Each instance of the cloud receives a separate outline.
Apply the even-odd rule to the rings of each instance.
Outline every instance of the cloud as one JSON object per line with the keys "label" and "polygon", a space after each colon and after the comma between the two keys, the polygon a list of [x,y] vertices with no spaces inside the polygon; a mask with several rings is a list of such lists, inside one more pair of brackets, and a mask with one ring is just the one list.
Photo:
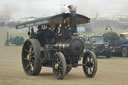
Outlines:
{"label": "cloud", "polygon": [[124,14],[128,14],[128,7],[127,3],[128,5],[128,0],[3,0],[1,1],[0,2],[0,15],[4,15],[6,16],[8,15],[13,17],[17,17],[32,16],[36,16],[38,17],[43,16],[47,16],[55,14],[60,13],[60,10],[63,6],[65,3],[65,7],[63,8],[66,8],[66,6],[72,4],[77,6],[77,12],[80,13],[84,14],[88,16],[93,17],[94,17],[98,12],[100,16],[111,16]]}
{"label": "cloud", "polygon": [[6,16],[10,17],[12,15],[18,10],[18,6],[15,4],[6,4],[8,3],[4,4],[1,10],[0,11],[0,16]]}
{"label": "cloud", "polygon": [[95,16],[98,12],[100,15],[101,16],[107,16],[120,15],[124,13],[126,13],[127,15],[128,12],[126,11],[128,7],[127,3],[128,5],[128,0],[77,0],[77,6],[79,10],[78,11],[82,13],[87,14],[89,16]]}

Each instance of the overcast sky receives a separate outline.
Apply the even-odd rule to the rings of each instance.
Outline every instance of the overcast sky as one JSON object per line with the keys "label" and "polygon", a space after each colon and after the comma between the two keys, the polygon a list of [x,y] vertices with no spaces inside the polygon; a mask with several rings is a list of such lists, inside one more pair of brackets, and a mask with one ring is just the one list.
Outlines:
{"label": "overcast sky", "polygon": [[[60,13],[62,9],[63,8],[67,10],[66,6],[70,5],[71,4],[75,5],[77,8],[77,13],[80,13],[90,17],[95,17],[96,15],[97,14],[102,17],[113,16],[126,15],[127,17],[128,13],[128,0],[0,0],[0,16],[8,16],[6,15],[13,17],[24,17],[33,16],[40,17],[52,15]],[[64,5],[65,3],[65,7]]]}

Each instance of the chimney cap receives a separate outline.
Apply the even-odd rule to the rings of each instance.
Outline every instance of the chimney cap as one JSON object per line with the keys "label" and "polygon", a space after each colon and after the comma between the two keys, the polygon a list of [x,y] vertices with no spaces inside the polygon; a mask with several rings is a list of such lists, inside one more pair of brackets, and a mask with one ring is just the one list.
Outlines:
{"label": "chimney cap", "polygon": [[72,11],[76,11],[76,7],[74,5],[70,5],[68,6],[70,13]]}

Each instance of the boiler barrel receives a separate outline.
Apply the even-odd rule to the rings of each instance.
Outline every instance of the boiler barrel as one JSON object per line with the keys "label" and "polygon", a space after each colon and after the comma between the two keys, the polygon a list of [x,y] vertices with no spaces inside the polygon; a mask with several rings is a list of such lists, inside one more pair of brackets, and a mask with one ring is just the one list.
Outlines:
{"label": "boiler barrel", "polygon": [[75,39],[71,40],[67,40],[64,42],[59,42],[53,46],[57,47],[56,48],[58,52],[62,52],[67,56],[80,56],[83,51],[84,47],[84,43],[80,40],[78,39]]}

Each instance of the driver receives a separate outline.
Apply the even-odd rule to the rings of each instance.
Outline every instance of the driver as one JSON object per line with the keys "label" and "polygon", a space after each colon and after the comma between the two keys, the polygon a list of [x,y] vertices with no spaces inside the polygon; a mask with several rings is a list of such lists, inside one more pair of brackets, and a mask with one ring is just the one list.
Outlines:
{"label": "driver", "polygon": [[45,42],[48,44],[52,44],[56,43],[57,38],[56,34],[52,31],[50,29],[50,25],[47,25],[47,27],[44,34]]}
{"label": "driver", "polygon": [[39,25],[38,28],[37,33],[40,33],[44,31],[45,29],[46,28],[41,26],[43,25]]}
{"label": "driver", "polygon": [[34,32],[34,28],[32,27],[30,28],[29,26],[29,31],[28,32],[29,38],[34,38],[35,34]]}

